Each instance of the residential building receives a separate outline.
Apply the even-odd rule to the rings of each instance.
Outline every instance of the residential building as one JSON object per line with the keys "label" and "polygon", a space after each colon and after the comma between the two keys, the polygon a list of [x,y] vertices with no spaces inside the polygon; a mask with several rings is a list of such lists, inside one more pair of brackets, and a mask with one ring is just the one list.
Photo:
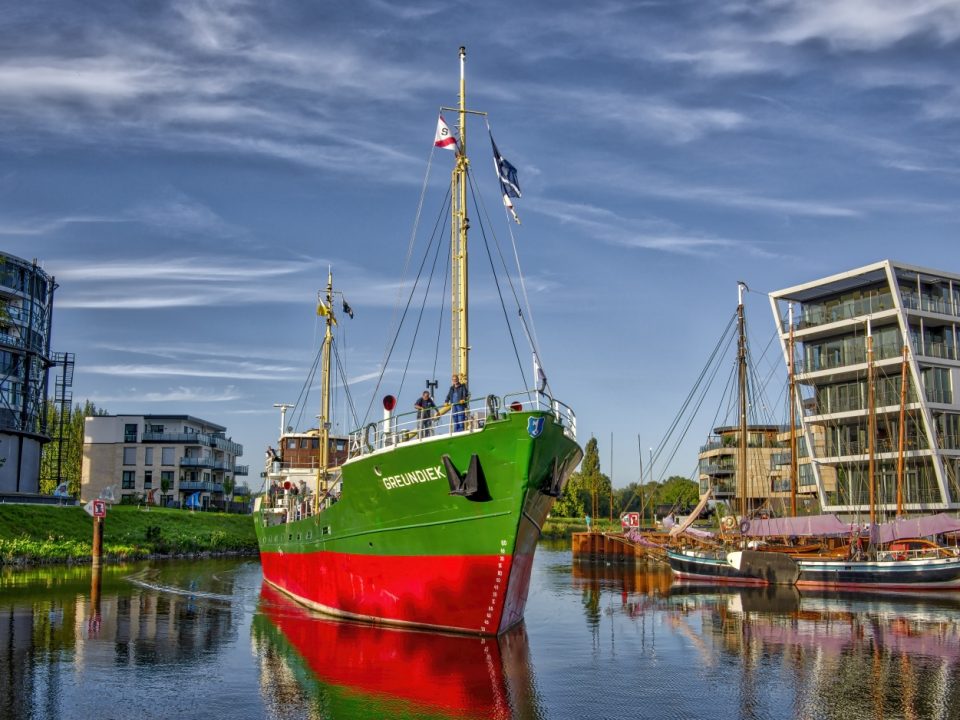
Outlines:
{"label": "residential building", "polygon": [[960,275],[886,260],[771,293],[770,300],[787,365],[792,347],[798,395],[796,402],[802,431],[811,456],[813,477],[823,510],[854,513],[869,512],[870,468],[872,464],[877,508],[890,512],[897,510],[898,463],[903,459],[901,490],[905,512],[960,508],[958,465],[960,461],[960,400],[953,391],[960,369],[957,351],[960,320]]}
{"label": "residential building", "polygon": [[50,350],[50,339],[55,281],[34,262],[29,262],[5,253],[0,253],[0,493],[39,493],[41,447],[50,440],[47,427],[46,408],[48,371],[53,363]]}
{"label": "residential building", "polygon": [[235,464],[243,452],[243,447],[226,436],[226,427],[187,415],[108,415],[89,417],[85,420],[82,468],[81,501],[86,501],[99,496],[108,487],[114,487],[114,494],[120,502],[135,502],[150,494],[158,495],[162,505],[184,506],[187,498],[197,493],[200,507],[222,506],[225,495],[224,483],[229,480],[235,484],[234,495],[249,495],[249,491],[239,483],[239,479],[248,475],[248,466]]}
{"label": "residential building", "polygon": [[[735,425],[715,428],[705,445],[701,446],[699,454],[699,487],[701,497],[712,489],[714,499],[727,502],[735,511],[739,512],[739,486],[740,428]],[[781,426],[752,424],[747,426],[746,470],[745,485],[748,514],[765,506],[772,490],[773,459],[783,453],[785,445],[778,439],[782,430]]]}

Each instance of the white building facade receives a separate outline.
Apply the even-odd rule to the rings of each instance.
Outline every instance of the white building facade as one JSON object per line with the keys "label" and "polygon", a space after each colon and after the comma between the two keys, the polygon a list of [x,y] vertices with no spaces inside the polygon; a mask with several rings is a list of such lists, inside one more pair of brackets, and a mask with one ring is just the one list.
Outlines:
{"label": "white building facade", "polygon": [[[798,394],[795,405],[810,455],[820,503],[824,510],[857,513],[869,511],[871,455],[877,509],[895,512],[899,487],[905,512],[960,508],[960,398],[954,390],[960,380],[960,362],[957,350],[960,331],[960,275],[886,260],[772,293],[770,299],[786,363],[789,367],[791,340],[790,314],[792,305],[793,355]],[[868,367],[872,375],[873,403],[868,394]],[[872,349],[872,363],[868,363],[868,346]]]}
{"label": "white building facade", "polygon": [[150,495],[160,494],[160,504],[182,506],[192,495],[200,508],[223,505],[226,493],[225,483],[234,486],[233,494],[243,494],[247,488],[240,481],[248,475],[248,467],[236,464],[244,448],[226,436],[226,427],[188,415],[108,415],[85,418],[82,465],[81,502],[98,497],[109,486],[119,502],[138,502]]}

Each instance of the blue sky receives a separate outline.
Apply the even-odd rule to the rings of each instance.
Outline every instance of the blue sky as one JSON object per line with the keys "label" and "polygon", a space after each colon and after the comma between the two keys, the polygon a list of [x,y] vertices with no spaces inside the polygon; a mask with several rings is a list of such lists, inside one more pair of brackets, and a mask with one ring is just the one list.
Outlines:
{"label": "blue sky", "polygon": [[[613,432],[615,485],[637,478],[637,447],[657,447],[736,305],[736,280],[748,282],[747,311],[752,333],[765,344],[774,328],[764,293],[885,258],[957,272],[960,2],[944,0],[798,0],[557,3],[223,2],[91,2],[31,2],[6,8],[0,43],[0,248],[37,260],[58,280],[53,349],[77,353],[74,394],[114,413],[188,413],[224,424],[245,450],[254,482],[265,446],[275,441],[279,422],[272,403],[296,401],[320,337],[313,302],[330,266],[356,313],[340,340],[356,405],[367,408],[384,353],[440,105],[456,104],[459,45],[467,46],[468,104],[488,112],[500,151],[518,168],[524,195],[516,204],[524,224],[515,232],[544,361],[555,394],[576,409],[581,438],[597,435],[606,472]],[[473,395],[510,392],[523,385],[480,244],[474,234]],[[432,375],[437,321],[434,297],[401,394],[403,408]],[[499,241],[510,248],[481,124],[467,138]],[[689,474],[717,412],[709,399],[672,461],[661,460],[653,472]],[[433,225],[453,154],[436,152],[422,227]],[[386,389],[399,388],[405,348],[386,375]],[[445,388],[450,362],[442,346],[436,374]]]}

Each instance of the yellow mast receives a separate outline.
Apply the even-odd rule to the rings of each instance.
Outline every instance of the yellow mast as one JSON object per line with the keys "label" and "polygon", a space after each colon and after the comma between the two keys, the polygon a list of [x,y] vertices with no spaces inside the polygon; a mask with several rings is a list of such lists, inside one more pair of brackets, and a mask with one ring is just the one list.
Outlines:
{"label": "yellow mast", "polygon": [[908,346],[905,342],[902,349],[901,384],[899,422],[898,447],[898,458],[896,496],[896,516],[900,517],[903,513],[903,489],[906,411],[907,393],[907,380]]}
{"label": "yellow mast", "polygon": [[315,514],[319,513],[321,491],[325,493],[329,490],[328,479],[329,452],[330,406],[330,365],[331,347],[333,338],[332,327],[336,322],[333,309],[333,295],[332,270],[328,270],[328,281],[326,289],[326,304],[321,300],[317,312],[325,318],[325,334],[322,347],[321,360],[321,411],[318,417],[319,423],[319,459],[314,508]]}
{"label": "yellow mast", "polygon": [[467,248],[469,221],[467,213],[467,174],[469,163],[466,153],[466,117],[465,82],[465,47],[460,47],[460,79],[458,120],[459,142],[456,162],[452,175],[451,188],[452,208],[451,245],[451,323],[452,327],[451,344],[452,373],[460,376],[463,383],[468,383],[469,361],[468,319],[468,277]]}

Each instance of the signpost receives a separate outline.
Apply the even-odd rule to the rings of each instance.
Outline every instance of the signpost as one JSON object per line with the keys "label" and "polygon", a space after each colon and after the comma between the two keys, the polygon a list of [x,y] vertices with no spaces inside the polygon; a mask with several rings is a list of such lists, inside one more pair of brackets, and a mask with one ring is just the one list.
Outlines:
{"label": "signpost", "polygon": [[621,517],[621,523],[623,528],[627,528],[638,529],[640,526],[640,516],[639,512],[629,512],[623,514]]}
{"label": "signpost", "polygon": [[99,568],[102,556],[102,542],[104,521],[106,514],[106,502],[102,499],[95,499],[88,503],[84,508],[86,512],[92,516],[94,520],[92,552],[92,564],[94,568]]}

